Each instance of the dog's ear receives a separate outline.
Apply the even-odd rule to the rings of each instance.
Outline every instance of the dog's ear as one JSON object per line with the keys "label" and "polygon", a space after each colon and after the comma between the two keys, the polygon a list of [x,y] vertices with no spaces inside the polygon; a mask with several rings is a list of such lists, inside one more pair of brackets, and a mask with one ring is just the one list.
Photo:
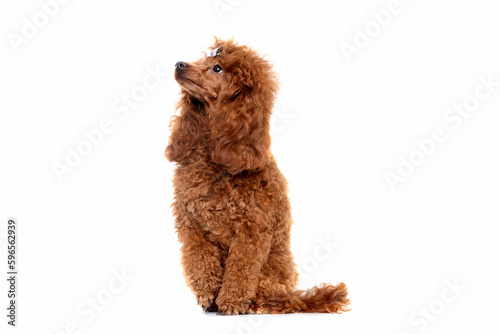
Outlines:
{"label": "dog's ear", "polygon": [[200,142],[204,137],[208,137],[208,131],[205,126],[204,115],[202,112],[203,105],[197,100],[192,97],[186,92],[182,90],[181,97],[175,109],[180,110],[180,115],[172,117],[170,124],[171,132],[168,145],[165,151],[165,155],[169,161],[176,162],[180,162],[193,155],[200,146]]}
{"label": "dog's ear", "polygon": [[214,162],[229,173],[235,175],[245,171],[254,171],[263,168],[273,156],[270,149],[271,144],[270,129],[270,118],[279,85],[276,74],[272,70],[272,65],[254,53],[249,53],[247,49],[244,57],[238,54],[232,56],[238,58],[237,65],[232,72],[232,80],[227,91],[228,95],[225,104],[210,118],[211,144],[211,157]]}
{"label": "dog's ear", "polygon": [[211,157],[212,161],[232,175],[238,174],[244,171],[255,171],[263,168],[272,156],[270,148],[271,144],[270,129],[270,123],[271,107],[263,104],[261,99],[266,97],[256,98],[257,92],[250,88],[244,88],[228,103],[223,106],[216,114],[211,116],[210,120],[211,142]]}

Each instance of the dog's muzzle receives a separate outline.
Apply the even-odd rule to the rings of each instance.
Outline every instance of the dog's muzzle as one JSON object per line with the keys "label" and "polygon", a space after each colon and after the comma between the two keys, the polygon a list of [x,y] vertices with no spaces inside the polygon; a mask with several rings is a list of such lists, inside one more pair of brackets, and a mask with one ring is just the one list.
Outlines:
{"label": "dog's muzzle", "polygon": [[189,65],[187,63],[180,61],[175,64],[175,69],[176,71],[180,71],[184,69],[189,67]]}

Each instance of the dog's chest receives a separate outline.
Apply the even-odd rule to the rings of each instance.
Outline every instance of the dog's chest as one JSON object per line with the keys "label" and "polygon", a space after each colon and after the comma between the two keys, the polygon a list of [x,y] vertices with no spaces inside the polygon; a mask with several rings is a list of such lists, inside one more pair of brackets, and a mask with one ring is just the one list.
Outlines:
{"label": "dog's chest", "polygon": [[231,220],[231,212],[237,211],[235,204],[231,199],[235,191],[235,186],[231,179],[218,171],[204,166],[197,167],[182,167],[177,170],[174,179],[176,198],[185,208],[188,214],[197,221],[200,227],[204,230],[208,232],[211,238],[220,239],[230,238],[235,230]]}

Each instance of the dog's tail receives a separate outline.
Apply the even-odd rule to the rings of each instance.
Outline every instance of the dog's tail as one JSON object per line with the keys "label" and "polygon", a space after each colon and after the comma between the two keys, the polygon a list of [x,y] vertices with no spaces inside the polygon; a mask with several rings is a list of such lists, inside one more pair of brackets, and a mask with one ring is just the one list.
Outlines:
{"label": "dog's tail", "polygon": [[258,304],[255,312],[260,313],[338,313],[350,311],[348,307],[350,300],[347,296],[348,292],[345,283],[340,283],[335,286],[331,284],[324,283],[306,290],[297,290],[287,294],[275,294]]}

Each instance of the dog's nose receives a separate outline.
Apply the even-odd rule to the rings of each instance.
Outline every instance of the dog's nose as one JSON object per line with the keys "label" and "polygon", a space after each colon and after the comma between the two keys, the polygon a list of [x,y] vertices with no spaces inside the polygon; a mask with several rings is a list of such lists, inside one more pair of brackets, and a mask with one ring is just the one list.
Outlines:
{"label": "dog's nose", "polygon": [[175,70],[178,71],[179,71],[188,67],[190,66],[187,63],[180,61],[175,64]]}

